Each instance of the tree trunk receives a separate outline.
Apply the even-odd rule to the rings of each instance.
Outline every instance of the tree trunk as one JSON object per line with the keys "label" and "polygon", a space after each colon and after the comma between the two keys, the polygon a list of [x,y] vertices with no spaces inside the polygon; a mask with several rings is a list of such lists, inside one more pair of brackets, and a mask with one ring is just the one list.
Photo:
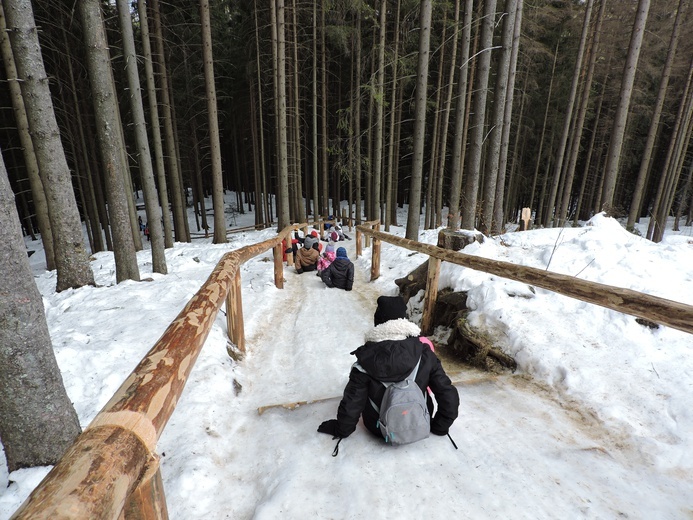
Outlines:
{"label": "tree trunk", "polygon": [[[499,171],[494,204],[492,224],[492,232],[497,234],[503,231],[506,219],[504,209],[507,204],[505,197],[506,178],[510,182],[513,174],[512,167],[509,176],[506,172],[512,117],[517,66],[517,62],[522,24],[523,0],[518,0],[515,2],[516,8],[516,13],[514,17],[512,40],[507,89],[504,112],[503,125],[501,133],[501,143],[499,161]],[[521,106],[518,122],[518,128],[521,121],[524,105]],[[516,131],[517,136],[520,133]]]}
{"label": "tree trunk", "polygon": [[[539,142],[539,148],[536,157],[536,162],[533,177],[529,207],[534,209],[535,194],[538,177],[544,144],[552,92],[560,40],[556,45],[548,91],[544,116]],[[536,221],[541,223],[541,211],[542,199],[540,199],[536,209]],[[544,175],[544,179],[546,179],[546,175]]]}
{"label": "tree trunk", "polygon": [[375,98],[375,124],[373,174],[372,209],[372,214],[375,219],[381,219],[381,200],[380,195],[382,171],[383,139],[384,124],[383,107],[385,101],[384,94],[385,58],[386,22],[387,4],[387,0],[380,0],[380,26],[379,39],[377,47],[378,53],[376,83],[374,91]]}
{"label": "tree trunk", "polygon": [[104,216],[100,211],[97,196],[97,189],[100,189],[100,183],[94,183],[95,172],[92,168],[89,159],[89,149],[85,133],[85,121],[82,115],[81,104],[78,98],[78,91],[73,68],[73,60],[68,43],[67,29],[63,27],[62,34],[65,47],[68,51],[66,58],[68,69],[67,73],[70,82],[74,115],[75,134],[77,141],[75,148],[80,150],[74,161],[82,164],[82,170],[87,180],[88,191],[87,202],[88,213],[92,224],[92,234],[93,240],[92,253],[104,251],[104,242],[103,235],[106,234],[107,244],[110,243],[110,232]]}
{"label": "tree trunk", "polygon": [[222,244],[227,242],[222,172],[220,143],[216,91],[214,76],[211,27],[209,8],[209,0],[200,0],[200,11],[204,69],[210,144],[213,193],[212,201],[214,212],[214,244]]}
{"label": "tree trunk", "polygon": [[485,165],[483,197],[480,224],[480,232],[489,235],[493,227],[493,213],[497,184],[505,180],[505,172],[499,172],[501,140],[504,118],[512,49],[515,19],[517,11],[517,0],[506,0],[505,7],[500,53],[497,60],[496,81],[494,91],[493,108],[488,135],[488,141]]}
{"label": "tree trunk", "polygon": [[400,26],[400,2],[396,2],[395,24],[394,33],[395,37],[392,62],[392,82],[390,102],[389,135],[387,170],[386,174],[385,207],[385,216],[384,220],[385,228],[388,232],[394,219],[396,226],[396,219],[392,216],[397,214],[393,209],[393,205],[396,205],[396,186],[393,182],[395,157],[395,144],[397,101],[398,68],[399,54]]}
{"label": "tree trunk", "polygon": [[654,237],[658,234],[663,237],[663,232],[666,226],[666,214],[663,213],[662,206],[666,204],[665,200],[667,183],[671,175],[671,164],[675,155],[675,149],[681,137],[685,123],[688,101],[693,85],[693,60],[691,60],[686,85],[683,92],[677,115],[671,135],[664,166],[661,173],[655,198],[652,209],[652,217],[649,223],[647,233],[647,238],[655,241]]}
{"label": "tree trunk", "polygon": [[85,47],[96,121],[96,133],[104,168],[110,221],[113,237],[116,268],[116,279],[118,283],[128,279],[139,281],[139,272],[131,228],[128,208],[124,170],[126,166],[122,161],[121,150],[123,146],[120,133],[119,118],[117,110],[115,89],[110,68],[110,58],[99,0],[80,0],[79,7],[84,35]]}
{"label": "tree trunk", "polygon": [[[434,113],[432,127],[432,134],[430,146],[430,154],[428,166],[428,172],[426,184],[426,190],[424,224],[424,229],[432,229],[435,220],[436,194],[438,163],[440,159],[438,152],[438,145],[442,136],[441,127],[441,110],[440,105],[444,79],[444,65],[447,46],[443,43],[439,48],[438,70],[436,75],[438,79],[437,84],[434,89],[435,95],[432,107]],[[441,34],[441,41],[446,42],[447,38],[447,15],[448,9],[445,5],[442,11],[444,11],[442,23],[443,27]]]}
{"label": "tree trunk", "polygon": [[[267,175],[266,170],[265,151],[264,128],[264,123],[262,87],[260,64],[259,30],[257,16],[257,3],[255,1],[254,10],[256,45],[256,60],[257,72],[256,77],[258,92],[257,110],[258,114],[257,120],[259,123],[258,133],[260,138],[254,141],[255,145],[259,140],[259,155],[258,160],[260,167],[259,173],[260,187],[260,192],[262,200],[261,207],[265,208],[264,218],[261,220],[269,225],[271,222],[271,218],[269,214],[269,206],[266,202],[267,191],[266,182]],[[256,172],[256,183],[258,174]]]}
{"label": "tree trunk", "polygon": [[329,210],[329,159],[328,152],[329,142],[328,123],[327,119],[328,115],[327,107],[328,103],[327,76],[327,64],[326,27],[325,17],[326,3],[324,0],[321,3],[321,104],[321,125],[322,143],[321,147],[322,169],[322,182],[320,215],[328,216]]}
{"label": "tree trunk", "polygon": [[164,239],[164,248],[173,248],[173,236],[171,226],[171,216],[166,178],[162,141],[155,82],[147,10],[144,0],[138,0],[138,11],[142,39],[143,57],[147,87],[149,112],[151,122],[152,142],[154,153],[154,162],[158,184],[158,196],[162,214]]}
{"label": "tree trunk", "polygon": [[443,117],[439,157],[440,157],[437,174],[436,197],[437,203],[434,227],[440,227],[442,224],[442,208],[444,204],[443,197],[444,176],[447,157],[448,131],[455,81],[455,73],[457,56],[459,33],[460,0],[455,0],[454,13],[454,31],[451,46],[452,51],[450,61],[449,77]]}
{"label": "tree trunk", "polygon": [[427,93],[428,65],[429,61],[432,8],[432,0],[421,0],[420,15],[420,35],[418,56],[414,134],[414,148],[407,223],[406,230],[406,238],[413,240],[418,240],[420,224],[421,189],[424,157],[425,129]]}
{"label": "tree trunk", "polygon": [[23,151],[29,181],[36,214],[37,223],[39,228],[46,258],[46,269],[50,271],[56,268],[53,239],[45,193],[33,144],[31,139],[30,130],[23,98],[8,34],[6,21],[3,8],[0,3],[0,46],[6,73],[20,141]]}
{"label": "tree trunk", "polygon": [[165,256],[164,235],[157,195],[151,156],[148,139],[141,92],[130,9],[128,0],[117,0],[117,4],[123,38],[124,56],[130,96],[130,101],[138,153],[137,156],[142,184],[146,215],[150,234],[153,273],[167,274],[167,268]]}
{"label": "tree trunk", "polygon": [[566,107],[564,123],[558,150],[556,154],[556,162],[554,166],[554,175],[552,180],[550,193],[543,217],[543,225],[548,228],[553,219],[555,202],[562,173],[566,147],[569,137],[573,111],[584,55],[584,50],[586,45],[588,30],[593,4],[593,0],[588,0],[586,8],[581,37],[572,80],[571,85],[571,89]]}
{"label": "tree trunk", "polygon": [[361,146],[361,126],[360,122],[361,114],[361,67],[362,53],[361,30],[361,11],[357,9],[356,32],[356,50],[355,54],[356,68],[356,73],[354,121],[355,157],[355,172],[356,176],[355,187],[355,204],[356,224],[361,224],[363,212],[362,205],[362,169]]}
{"label": "tree trunk", "polygon": [[312,180],[313,216],[316,217],[320,213],[319,202],[319,172],[318,149],[318,78],[318,44],[317,29],[318,31],[317,16],[318,2],[313,2],[313,42],[312,49],[313,53],[312,62],[312,158]]}
{"label": "tree trunk", "polygon": [[57,271],[57,291],[95,284],[82,236],[82,228],[70,177],[70,173],[61,141],[41,52],[31,4],[28,0],[8,0],[3,3],[18,75],[21,80],[23,99],[32,101],[25,104],[29,126],[44,187],[54,241],[54,248]]}
{"label": "tree trunk", "polygon": [[639,218],[647,180],[651,167],[653,153],[665,100],[672,67],[678,44],[681,26],[688,6],[688,0],[680,0],[671,36],[666,60],[662,71],[657,98],[650,122],[650,125],[632,198],[626,228],[632,231],[635,223]]}
{"label": "tree trunk", "polygon": [[[301,129],[302,115],[300,109],[300,90],[299,75],[300,71],[298,50],[299,44],[297,14],[298,9],[296,0],[293,0],[293,7],[292,11],[293,23],[293,49],[294,71],[294,104],[295,104],[293,121],[294,127],[294,160],[296,175],[297,220],[302,220],[307,216],[304,203],[303,194],[303,176],[302,153],[302,138]],[[309,198],[306,193],[306,200]]]}
{"label": "tree trunk", "polygon": [[650,6],[650,0],[639,0],[635,19],[622,79],[619,101],[614,118],[614,123],[604,173],[604,180],[601,201],[602,208],[609,208],[613,205],[615,188],[618,175],[621,155],[625,136],[626,126],[637,66],[645,30],[646,23]]}
{"label": "tree trunk", "polygon": [[285,44],[284,0],[272,0],[272,4],[275,5],[276,15],[273,20],[277,33],[277,56],[275,73],[277,78],[278,92],[276,103],[277,109],[278,151],[278,193],[280,212],[278,212],[278,229],[282,229],[290,224],[289,198],[288,187],[288,161],[286,99],[286,79]]}
{"label": "tree trunk", "polygon": [[173,123],[172,104],[169,88],[169,77],[165,54],[163,34],[161,23],[161,15],[159,7],[159,0],[150,0],[150,6],[153,16],[153,23],[160,85],[162,114],[164,129],[164,141],[166,157],[168,163],[172,211],[173,215],[175,240],[181,242],[189,242],[190,238],[187,229],[184,202],[182,195],[183,189],[179,163],[177,157]]}
{"label": "tree trunk", "polygon": [[[80,433],[79,420],[66,392],[52,347],[41,296],[34,281],[21,232],[17,213],[4,162],[0,153],[0,244],[4,244],[0,251],[0,300],[0,349],[0,436],[10,472],[23,468],[55,464]],[[12,2],[5,2],[8,12],[15,8]],[[9,27],[19,27],[15,22]]]}
{"label": "tree trunk", "polygon": [[592,80],[597,56],[600,50],[599,47],[602,23],[604,16],[606,2],[602,2],[593,33],[588,65],[583,87],[582,88],[582,97],[579,106],[573,132],[573,141],[566,168],[564,187],[560,203],[557,207],[557,218],[558,226],[561,227],[565,224],[571,199],[573,192],[572,188],[580,144],[589,102],[589,96],[592,89]]}
{"label": "tree trunk", "polygon": [[471,34],[471,27],[473,4],[473,0],[465,0],[464,15],[462,30],[460,78],[458,84],[455,118],[455,134],[453,143],[448,218],[447,227],[453,231],[459,228],[459,207],[463,161],[463,148],[465,144],[466,136],[464,125],[466,110],[467,88]]}
{"label": "tree trunk", "polygon": [[481,49],[478,61],[478,74],[476,78],[475,87],[474,105],[472,110],[474,114],[474,119],[471,125],[470,150],[468,169],[464,190],[466,199],[462,214],[462,227],[466,229],[474,229],[476,225],[476,213],[482,161],[482,148],[484,144],[486,103],[488,92],[488,82],[490,71],[491,55],[495,20],[496,0],[484,0],[484,15],[481,27],[480,45]]}

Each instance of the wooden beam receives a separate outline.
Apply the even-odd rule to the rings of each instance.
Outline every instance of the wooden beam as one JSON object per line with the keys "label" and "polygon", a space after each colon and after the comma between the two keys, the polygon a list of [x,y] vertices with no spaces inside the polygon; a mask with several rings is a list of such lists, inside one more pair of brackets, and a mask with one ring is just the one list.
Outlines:
{"label": "wooden beam", "polygon": [[227,320],[227,329],[229,338],[236,346],[241,353],[245,352],[245,342],[242,305],[241,282],[241,277],[240,270],[236,269],[232,282],[229,286],[226,302],[227,312],[226,316]]}
{"label": "wooden beam", "polygon": [[163,484],[158,457],[154,457],[146,469],[145,474],[140,480],[140,483],[130,496],[128,503],[124,509],[124,520],[168,520],[168,513]]}
{"label": "wooden beam", "polygon": [[540,269],[469,255],[462,252],[452,251],[374,230],[362,225],[356,227],[363,233],[386,242],[448,262],[499,276],[505,278],[526,283],[580,300],[641,318],[693,334],[693,306],[659,297],[642,293],[629,289],[606,285]]}
{"label": "wooden beam", "polygon": [[273,248],[274,279],[274,285],[279,289],[284,289],[283,264],[283,254],[282,245],[281,243]]}
{"label": "wooden beam", "polygon": [[[126,499],[134,490],[149,458],[149,452],[136,435],[119,427],[108,426],[86,429],[11,518],[15,520],[61,520],[107,518],[118,518]],[[80,489],[79,493],[72,492]]]}
{"label": "wooden beam", "polygon": [[372,254],[371,271],[371,275],[370,280],[373,281],[377,279],[380,275],[380,267],[381,245],[381,241],[377,239],[373,240]]}
{"label": "wooden beam", "polygon": [[433,316],[437,299],[439,275],[440,274],[441,260],[431,257],[428,263],[427,277],[421,328],[423,335],[430,335],[433,331]]}
{"label": "wooden beam", "polygon": [[[244,262],[277,246],[290,234],[293,228],[289,226],[273,238],[232,251],[224,255],[206,281],[167,329],[74,444],[34,490],[12,518],[25,520],[33,519],[119,518],[130,496],[142,477],[144,468],[156,450],[156,444],[179,400],[194,364],[231,287],[240,294],[240,267]],[[242,312],[237,303],[236,310]]]}

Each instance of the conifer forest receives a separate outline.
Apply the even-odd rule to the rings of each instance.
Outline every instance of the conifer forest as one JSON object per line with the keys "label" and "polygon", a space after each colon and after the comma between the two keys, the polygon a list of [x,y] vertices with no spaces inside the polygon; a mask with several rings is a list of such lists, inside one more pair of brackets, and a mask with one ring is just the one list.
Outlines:
{"label": "conifer forest", "polygon": [[[144,200],[155,271],[167,272],[162,250],[214,226],[214,243],[226,242],[224,212],[255,210],[257,224],[281,227],[321,216],[345,214],[356,221],[379,219],[385,225],[406,226],[407,238],[416,239],[420,226],[477,229],[487,234],[501,233],[508,222],[517,222],[523,207],[532,209],[532,227],[576,225],[602,210],[622,220],[629,229],[642,217],[651,217],[647,239],[661,240],[667,217],[690,223],[693,213],[691,137],[693,130],[693,24],[689,0],[267,0],[2,0],[2,56],[0,100],[1,170],[9,179],[23,233],[43,239],[49,268],[58,268],[58,290],[93,283],[85,266],[86,252],[75,246],[85,224],[91,251],[114,250],[119,280],[139,278],[134,252],[142,248],[135,198]],[[223,194],[228,189],[238,194],[234,208],[224,208]],[[195,206],[197,230],[185,218],[185,207]],[[407,222],[397,222],[397,208],[409,207]]]}

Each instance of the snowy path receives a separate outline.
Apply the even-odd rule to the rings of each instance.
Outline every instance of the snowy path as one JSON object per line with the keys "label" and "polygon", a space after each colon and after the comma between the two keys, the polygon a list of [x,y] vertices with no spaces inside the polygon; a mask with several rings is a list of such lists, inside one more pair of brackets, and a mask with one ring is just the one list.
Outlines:
{"label": "snowy path", "polygon": [[[498,518],[678,518],[681,513],[672,497],[682,492],[680,475],[655,477],[648,475],[651,465],[624,436],[606,430],[588,411],[579,411],[521,376],[503,376],[480,383],[460,385],[461,413],[450,432],[460,449],[456,451],[447,438],[433,437],[416,444],[395,449],[383,445],[360,428],[341,444],[338,457],[331,456],[335,441],[315,431],[321,421],[335,416],[339,399],[326,400],[290,411],[278,408],[258,415],[258,406],[341,395],[353,357],[348,354],[362,343],[363,334],[371,325],[377,295],[394,292],[394,287],[369,282],[369,256],[357,260],[355,291],[349,292],[326,288],[312,272],[297,276],[291,267],[285,270],[285,289],[268,301],[254,297],[253,285],[268,280],[244,279],[244,310],[248,351],[242,363],[233,366],[234,382],[228,380],[228,367],[218,367],[209,351],[225,348],[223,335],[211,336],[178,408],[159,445],[167,496],[178,496],[179,509],[170,512],[171,519],[382,518],[429,518],[431,504],[453,517]],[[195,384],[195,373],[208,378],[217,369],[227,382],[212,409],[200,395],[209,385]],[[196,429],[205,429],[207,442],[190,446],[185,439],[201,437]],[[646,493],[633,494],[632,487],[648,489],[654,480],[660,484]],[[346,243],[350,258],[354,258],[354,242]],[[167,472],[179,477],[167,482]],[[449,374],[456,380],[466,374]],[[480,378],[473,371],[465,377]]]}

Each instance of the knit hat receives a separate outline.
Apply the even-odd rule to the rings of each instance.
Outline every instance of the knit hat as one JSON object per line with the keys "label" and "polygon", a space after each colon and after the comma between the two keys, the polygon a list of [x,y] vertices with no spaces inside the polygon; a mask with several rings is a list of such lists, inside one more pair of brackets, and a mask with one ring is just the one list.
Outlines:
{"label": "knit hat", "polygon": [[326,253],[331,252],[335,252],[334,244],[333,243],[329,243],[326,247],[325,251]]}
{"label": "knit hat", "polygon": [[407,308],[402,296],[380,296],[377,300],[377,308],[374,317],[374,325],[376,326],[391,320],[406,318],[406,314]]}
{"label": "knit hat", "polygon": [[336,251],[336,258],[343,258],[348,259],[347,252],[345,248],[343,247],[338,247]]}
{"label": "knit hat", "polygon": [[305,237],[304,242],[304,246],[307,250],[308,249],[312,248],[315,243],[316,243],[316,239],[313,237],[309,235],[310,236]]}

